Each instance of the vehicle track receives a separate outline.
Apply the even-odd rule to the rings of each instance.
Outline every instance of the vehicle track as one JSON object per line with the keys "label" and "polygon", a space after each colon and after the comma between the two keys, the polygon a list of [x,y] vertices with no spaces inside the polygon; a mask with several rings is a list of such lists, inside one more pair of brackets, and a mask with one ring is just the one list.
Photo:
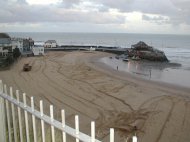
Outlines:
{"label": "vehicle track", "polygon": [[[83,83],[86,85],[84,86],[88,86],[92,88],[97,92],[99,93],[95,94],[97,97],[105,98],[103,97],[102,96],[102,95],[110,97],[111,98],[117,100],[128,107],[130,110],[133,110],[132,106],[128,104],[123,100],[109,94],[96,88],[91,84],[86,81],[77,79],[71,79],[74,80],[80,82],[80,83],[78,84]],[[58,72],[66,77],[62,72],[61,73],[59,69]],[[78,68],[82,68],[80,67],[82,66],[78,67]],[[101,94],[101,95],[97,95],[97,94]],[[66,78],[70,79],[69,77]],[[125,86],[120,87],[122,88]]]}

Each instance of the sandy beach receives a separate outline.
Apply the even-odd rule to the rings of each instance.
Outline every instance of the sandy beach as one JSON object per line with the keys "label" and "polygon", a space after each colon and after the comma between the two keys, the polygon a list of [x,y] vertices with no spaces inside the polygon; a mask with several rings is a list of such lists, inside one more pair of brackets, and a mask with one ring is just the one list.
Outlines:
{"label": "sandy beach", "polygon": [[[10,70],[4,71],[0,71],[0,77],[7,85],[26,93],[28,97],[34,96],[36,106],[39,106],[39,100],[44,100],[45,109],[45,113],[49,115],[49,105],[53,103],[55,111],[55,118],[60,119],[60,110],[65,108],[66,114],[66,123],[74,128],[74,115],[78,114],[80,118],[80,130],[85,133],[90,134],[90,122],[94,120],[96,123],[96,136],[99,140],[108,141],[109,137],[109,128],[115,128],[116,134],[116,142],[125,142],[127,137],[134,135],[134,126],[138,126],[136,133],[140,142],[190,142],[190,89],[163,83],[155,82],[137,78],[125,72],[118,71],[105,65],[105,64],[98,62],[98,59],[110,55],[109,53],[99,52],[77,51],[75,52],[50,52],[42,57],[32,57],[22,58],[12,66]],[[32,64],[32,70],[29,72],[23,72],[22,69],[24,63],[28,63]]]}

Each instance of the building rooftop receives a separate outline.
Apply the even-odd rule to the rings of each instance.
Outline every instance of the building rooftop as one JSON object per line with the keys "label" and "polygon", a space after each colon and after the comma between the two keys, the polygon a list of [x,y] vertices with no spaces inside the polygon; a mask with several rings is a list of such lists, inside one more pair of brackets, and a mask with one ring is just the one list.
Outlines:
{"label": "building rooftop", "polygon": [[34,47],[43,47],[44,46],[44,42],[42,41],[35,41],[34,43]]}

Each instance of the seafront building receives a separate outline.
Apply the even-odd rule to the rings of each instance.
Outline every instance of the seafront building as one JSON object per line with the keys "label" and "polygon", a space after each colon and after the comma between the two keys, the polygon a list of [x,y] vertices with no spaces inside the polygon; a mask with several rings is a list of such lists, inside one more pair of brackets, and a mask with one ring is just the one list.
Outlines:
{"label": "seafront building", "polygon": [[34,56],[43,55],[44,55],[44,42],[37,41],[36,43],[35,41],[33,48],[32,46],[32,51],[34,55]]}
{"label": "seafront building", "polygon": [[23,56],[32,56],[32,54],[36,56],[37,55],[44,55],[44,42],[38,41],[33,42],[35,41],[31,39],[33,38],[24,39],[26,38],[12,38],[12,43],[13,49],[18,48],[19,48],[20,51]]}
{"label": "seafront building", "polygon": [[9,35],[5,33],[0,33],[0,56],[7,56],[9,52],[12,52],[12,48],[11,39]]}
{"label": "seafront building", "polygon": [[13,38],[11,39],[12,43],[12,47],[13,49],[18,48],[19,48],[20,51],[22,55],[25,54],[30,53],[32,50],[33,45],[34,47],[34,41],[30,38],[27,39],[23,38]]}
{"label": "seafront building", "polygon": [[12,43],[12,47],[13,49],[18,48],[19,48],[20,52],[23,52],[23,39],[21,38],[13,38],[11,39]]}
{"label": "seafront building", "polygon": [[56,48],[57,46],[57,44],[55,40],[49,40],[45,42],[44,47],[47,48]]}

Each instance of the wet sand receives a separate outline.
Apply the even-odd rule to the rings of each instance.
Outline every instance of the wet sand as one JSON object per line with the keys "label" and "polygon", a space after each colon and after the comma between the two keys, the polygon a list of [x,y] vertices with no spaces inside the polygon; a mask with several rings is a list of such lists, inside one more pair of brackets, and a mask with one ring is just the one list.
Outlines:
{"label": "wet sand", "polygon": [[101,58],[100,61],[106,64],[115,69],[118,67],[119,71],[122,71],[130,73],[132,75],[149,80],[155,81],[162,82],[175,85],[178,86],[187,87],[185,88],[190,88],[190,78],[189,73],[190,75],[190,70],[186,69],[188,68],[181,65],[182,64],[167,62],[159,62],[141,61],[136,61],[129,59],[128,58],[128,62],[123,61],[122,58],[118,59],[115,58],[115,54],[114,56]]}
{"label": "wet sand", "polygon": [[[90,121],[95,120],[96,124],[96,133],[97,138],[104,141],[108,141],[109,137],[109,128],[112,127],[116,130],[116,142],[124,142],[128,136],[129,137],[135,133],[134,126],[137,126],[137,136],[141,142],[190,142],[190,89],[186,89],[184,88],[162,83],[150,81],[134,77],[127,73],[118,71],[105,65],[97,61],[98,58],[111,55],[107,53],[95,52],[80,52],[49,52],[43,57],[35,57],[23,58],[12,66],[10,70],[0,72],[0,78],[8,85],[20,90],[21,92],[25,92],[29,96],[34,96],[35,100],[35,104],[39,107],[39,100],[44,100],[45,108],[45,113],[49,115],[49,104],[53,104],[55,108],[55,118],[60,119],[60,110],[64,108],[66,112],[66,123],[74,128],[74,115],[78,114],[80,118],[80,130],[90,135]],[[23,64],[29,62],[32,64],[32,70],[29,72],[23,72],[22,69]]]}

